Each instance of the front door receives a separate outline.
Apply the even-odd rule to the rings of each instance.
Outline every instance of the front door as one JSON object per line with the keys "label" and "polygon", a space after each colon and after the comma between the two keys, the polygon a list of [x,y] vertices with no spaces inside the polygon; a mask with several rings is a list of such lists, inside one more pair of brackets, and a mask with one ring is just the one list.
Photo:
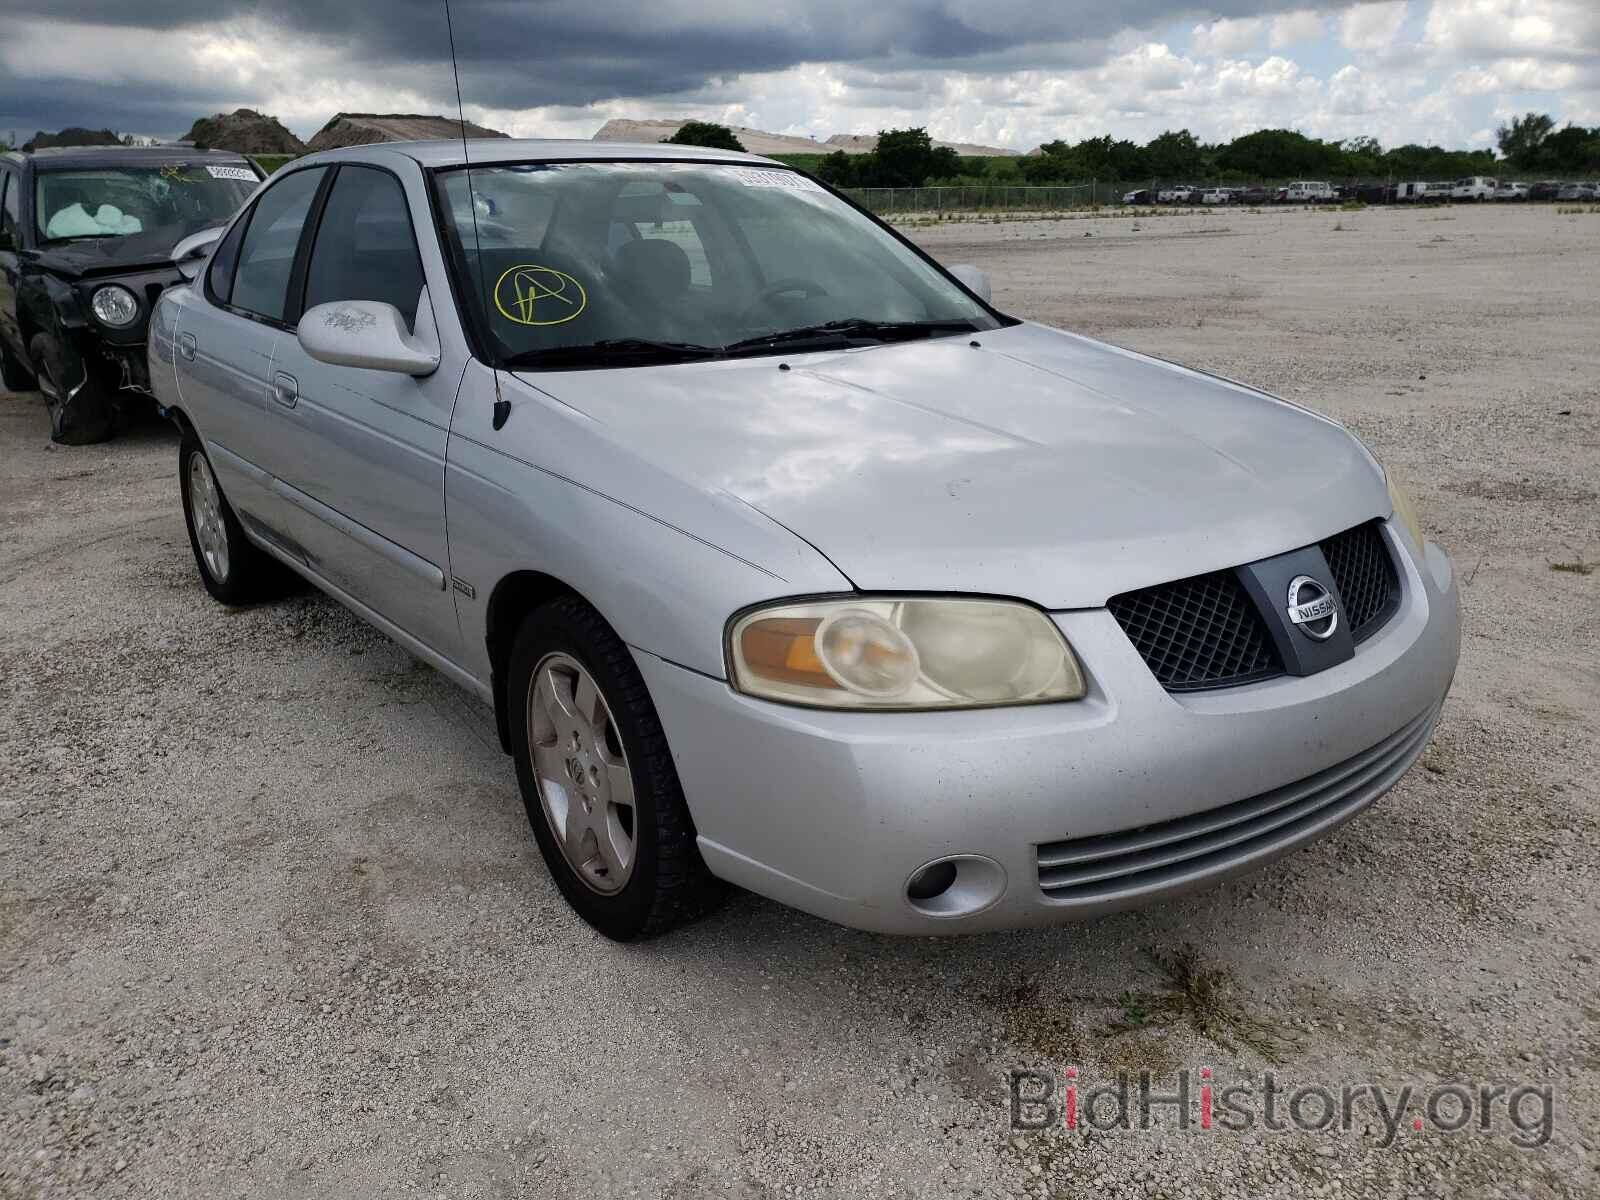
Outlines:
{"label": "front door", "polygon": [[18,361],[27,363],[26,347],[22,345],[16,315],[16,300],[20,237],[20,175],[12,170],[0,167],[0,338]]}
{"label": "front door", "polygon": [[[296,391],[296,404],[281,424],[283,451],[273,467],[303,511],[316,518],[307,532],[316,569],[333,583],[446,658],[459,661],[459,629],[450,587],[445,533],[444,473],[447,432],[464,363],[447,356],[436,371],[423,377],[323,363],[308,356],[293,336],[285,336],[274,362],[274,376]],[[396,175],[378,167],[343,164],[329,189],[306,266],[302,311],[324,303],[346,300],[382,301],[395,306],[411,330],[433,323],[434,304],[449,304],[448,296],[429,298],[405,191]]]}

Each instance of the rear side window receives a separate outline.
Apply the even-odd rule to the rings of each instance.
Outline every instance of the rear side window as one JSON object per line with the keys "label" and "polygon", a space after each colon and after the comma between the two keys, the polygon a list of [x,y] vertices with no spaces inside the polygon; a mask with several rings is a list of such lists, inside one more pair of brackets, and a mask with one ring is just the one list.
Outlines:
{"label": "rear side window", "polygon": [[305,309],[333,301],[358,300],[386,302],[400,311],[409,329],[413,326],[424,276],[401,183],[386,171],[368,167],[342,165],[331,189],[318,228],[306,275]]}
{"label": "rear side window", "polygon": [[240,247],[229,303],[234,307],[276,321],[284,320],[289,282],[302,229],[325,169],[316,168],[291,174],[265,191],[256,203]]}

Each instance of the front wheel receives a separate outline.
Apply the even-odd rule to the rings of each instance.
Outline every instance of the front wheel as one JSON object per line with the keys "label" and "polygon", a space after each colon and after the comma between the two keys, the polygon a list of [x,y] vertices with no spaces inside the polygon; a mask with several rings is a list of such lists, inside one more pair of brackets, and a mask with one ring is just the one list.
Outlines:
{"label": "front wheel", "polygon": [[545,861],[568,903],[595,929],[614,940],[629,941],[661,934],[712,909],[725,889],[707,870],[695,844],[695,831],[659,718],[630,651],[594,609],[574,596],[542,605],[525,620],[511,652],[507,693],[514,760],[527,814]]}
{"label": "front wheel", "polygon": [[29,345],[39,387],[44,396],[50,418],[52,440],[60,444],[81,445],[108,440],[114,431],[114,408],[110,399],[95,381],[86,376],[75,383],[69,383],[66,355],[56,339],[49,334],[41,333],[34,336]]}

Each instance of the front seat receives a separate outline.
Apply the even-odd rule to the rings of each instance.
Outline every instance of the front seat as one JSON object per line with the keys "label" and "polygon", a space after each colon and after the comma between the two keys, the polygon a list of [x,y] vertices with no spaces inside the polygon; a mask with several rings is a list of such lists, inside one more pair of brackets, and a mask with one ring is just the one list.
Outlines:
{"label": "front seat", "polygon": [[620,297],[653,326],[670,326],[681,313],[679,303],[688,291],[691,278],[691,263],[685,251],[673,242],[657,238],[643,238],[626,242],[613,254],[612,279]]}

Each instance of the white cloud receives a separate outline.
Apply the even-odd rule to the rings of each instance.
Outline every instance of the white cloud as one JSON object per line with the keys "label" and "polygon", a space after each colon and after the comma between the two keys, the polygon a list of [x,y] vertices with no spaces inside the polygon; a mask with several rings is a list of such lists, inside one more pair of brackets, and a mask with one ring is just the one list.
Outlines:
{"label": "white cloud", "polygon": [[1345,11],[1339,18],[1339,42],[1347,50],[1372,52],[1387,49],[1393,46],[1406,19],[1408,8],[1407,0],[1384,0],[1378,3],[1359,4]]}
{"label": "white cloud", "polygon": [[1310,10],[1301,10],[1276,16],[1272,21],[1269,42],[1275,50],[1303,43],[1317,41],[1323,37],[1326,31],[1324,19],[1321,14]]}
{"label": "white cloud", "polygon": [[1261,18],[1225,19],[1195,26],[1191,35],[1191,47],[1194,53],[1203,57],[1216,57],[1240,54],[1257,49],[1265,38],[1267,23]]}

